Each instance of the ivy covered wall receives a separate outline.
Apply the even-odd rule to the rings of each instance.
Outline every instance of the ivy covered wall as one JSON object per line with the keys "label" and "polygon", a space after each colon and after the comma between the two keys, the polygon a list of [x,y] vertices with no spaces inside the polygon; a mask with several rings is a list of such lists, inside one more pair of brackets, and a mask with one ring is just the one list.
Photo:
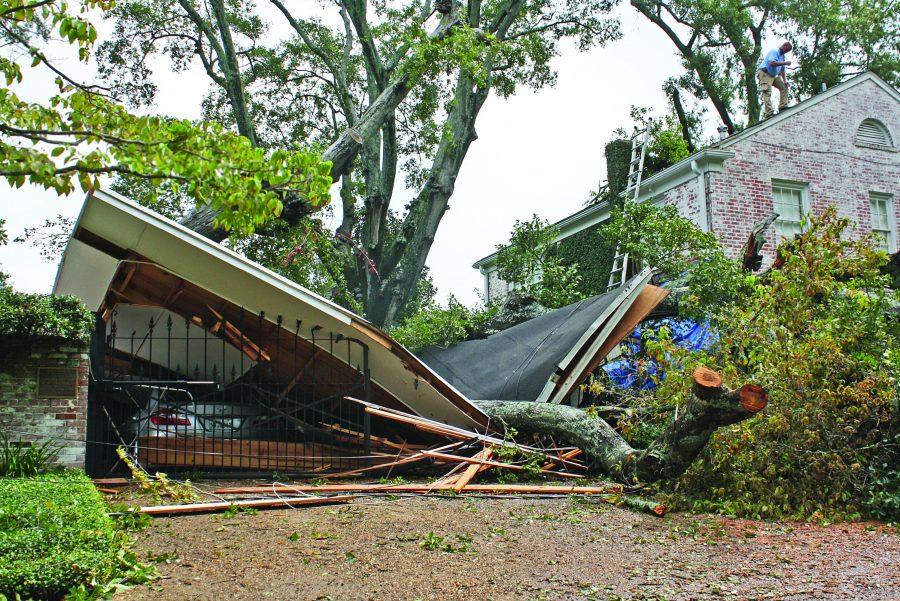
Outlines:
{"label": "ivy covered wall", "polygon": [[581,277],[580,290],[585,297],[592,296],[605,292],[608,283],[615,247],[602,238],[598,226],[592,226],[559,242],[557,250],[559,257],[565,265],[578,264],[578,272]]}

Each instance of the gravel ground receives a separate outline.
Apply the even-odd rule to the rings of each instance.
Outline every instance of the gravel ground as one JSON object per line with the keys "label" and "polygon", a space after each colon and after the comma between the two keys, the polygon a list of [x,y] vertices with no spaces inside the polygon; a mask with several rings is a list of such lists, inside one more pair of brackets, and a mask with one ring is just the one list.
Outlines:
{"label": "gravel ground", "polygon": [[660,518],[607,505],[562,499],[434,498],[410,497],[395,499],[366,497],[349,505],[262,511],[255,515],[194,515],[155,519],[148,529],[135,533],[137,554],[157,563],[161,578],[152,585],[130,589],[116,599],[403,599],[642,599],[900,599],[900,533],[876,524],[817,525],[760,522],[681,514]]}

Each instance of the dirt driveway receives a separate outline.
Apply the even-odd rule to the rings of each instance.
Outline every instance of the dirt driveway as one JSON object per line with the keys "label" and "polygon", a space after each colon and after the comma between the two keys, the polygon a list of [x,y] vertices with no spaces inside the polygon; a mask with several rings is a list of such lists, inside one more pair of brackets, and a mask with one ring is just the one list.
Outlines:
{"label": "dirt driveway", "polygon": [[254,515],[202,515],[155,519],[151,527],[136,534],[138,554],[157,562],[162,578],[150,587],[131,589],[116,599],[462,599],[471,600],[492,599],[900,599],[900,535],[894,530],[866,524],[832,525],[778,524],[678,514],[660,518],[610,506],[562,499],[467,499],[410,497],[397,499],[359,499],[353,505],[264,511]]}

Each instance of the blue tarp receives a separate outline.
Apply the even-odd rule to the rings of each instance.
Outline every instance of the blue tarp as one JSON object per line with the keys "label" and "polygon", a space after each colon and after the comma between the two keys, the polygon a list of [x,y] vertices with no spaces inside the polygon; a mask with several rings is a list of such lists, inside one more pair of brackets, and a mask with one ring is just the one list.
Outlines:
{"label": "blue tarp", "polygon": [[621,343],[626,346],[624,357],[606,364],[602,367],[614,385],[621,388],[635,388],[643,390],[651,390],[656,387],[653,376],[663,379],[664,375],[657,364],[645,358],[642,359],[642,373],[638,373],[637,362],[643,355],[644,335],[651,336],[664,325],[669,328],[673,342],[680,347],[693,351],[706,350],[716,342],[718,338],[716,334],[708,325],[681,318],[668,318],[639,326]]}

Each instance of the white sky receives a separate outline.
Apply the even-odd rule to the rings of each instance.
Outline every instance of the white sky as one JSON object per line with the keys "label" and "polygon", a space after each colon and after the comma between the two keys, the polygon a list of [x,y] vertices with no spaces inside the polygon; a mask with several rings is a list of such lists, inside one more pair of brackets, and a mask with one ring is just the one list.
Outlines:
{"label": "white sky", "polygon": [[[614,11],[621,16],[622,39],[583,54],[569,46],[554,62],[559,74],[557,86],[536,93],[523,89],[510,99],[488,98],[475,126],[479,136],[470,148],[428,260],[441,299],[450,293],[466,303],[474,303],[482,284],[481,275],[470,266],[506,239],[516,219],[528,219],[534,213],[553,222],[581,208],[589,193],[605,176],[603,147],[615,128],[628,125],[630,105],[651,106],[663,112],[667,102],[660,88],[667,77],[681,72],[681,65],[665,35],[626,5]],[[15,190],[0,181],[1,213],[11,240],[26,227],[36,225],[58,214],[75,217],[84,199],[80,192],[64,197],[29,186]],[[196,118],[208,81],[201,72],[170,75],[162,68],[156,70],[160,90],[154,112]],[[9,273],[16,288],[23,291],[49,292],[57,266],[44,261],[32,246],[11,243],[0,249],[0,269]],[[393,206],[402,208],[413,192],[406,191],[394,195]],[[42,86],[24,91],[38,96],[48,91]]]}

